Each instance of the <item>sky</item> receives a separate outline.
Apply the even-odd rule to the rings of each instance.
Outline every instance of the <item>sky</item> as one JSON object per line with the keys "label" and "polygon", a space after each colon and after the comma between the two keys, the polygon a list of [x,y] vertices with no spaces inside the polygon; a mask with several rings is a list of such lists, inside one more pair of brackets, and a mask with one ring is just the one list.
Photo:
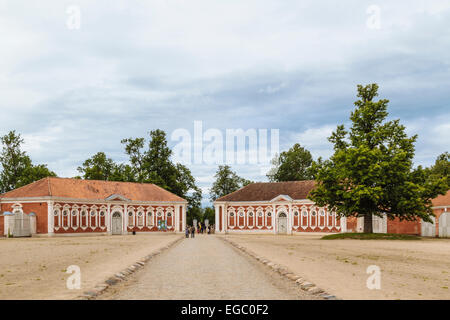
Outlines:
{"label": "sky", "polygon": [[[73,177],[84,160],[101,150],[118,162],[127,162],[120,139],[132,137],[148,137],[149,130],[162,129],[167,133],[170,147],[175,148],[181,144],[172,135],[183,129],[194,137],[195,120],[201,123],[204,132],[209,129],[226,137],[226,130],[240,129],[278,131],[280,152],[298,143],[310,150],[314,158],[331,156],[332,146],[326,139],[339,123],[349,125],[349,116],[354,107],[357,84],[379,83],[379,98],[389,99],[389,119],[400,119],[410,135],[417,134],[415,165],[430,166],[438,155],[450,149],[450,0],[418,0],[378,1],[352,0],[340,1],[214,0],[44,1],[0,0],[0,101],[1,119],[0,136],[14,129],[25,138],[24,148],[36,164],[44,163],[61,177]],[[218,163],[186,163],[204,192],[204,205],[208,204],[208,194]],[[230,165],[238,174],[253,181],[266,181],[267,164],[248,163]],[[192,158],[199,150],[192,139]]]}

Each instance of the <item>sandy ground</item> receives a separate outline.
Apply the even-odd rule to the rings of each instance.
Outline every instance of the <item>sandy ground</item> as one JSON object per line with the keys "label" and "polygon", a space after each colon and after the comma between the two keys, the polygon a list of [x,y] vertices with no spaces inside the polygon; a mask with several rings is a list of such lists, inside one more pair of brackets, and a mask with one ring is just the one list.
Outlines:
{"label": "sandy ground", "polygon": [[319,298],[302,292],[293,282],[283,278],[277,273],[271,271],[266,267],[245,255],[220,239],[213,235],[197,235],[192,239],[185,239],[167,251],[151,260],[140,270],[129,279],[115,286],[110,287],[99,299],[170,299],[201,299],[223,299],[227,300],[234,299],[277,299],[281,300],[314,299]]}
{"label": "sandy ground", "polygon": [[[251,235],[227,235],[231,240],[248,248],[254,252],[275,262],[286,266],[297,274],[314,283],[328,292],[344,299],[450,299],[450,239],[431,239],[406,241],[396,240],[320,240],[321,235],[302,235],[286,236],[255,234]],[[369,276],[366,272],[369,265],[378,265],[381,270],[381,290],[368,290],[366,283]]]}
{"label": "sandy ground", "polygon": [[[151,252],[166,245],[182,235],[172,234],[145,234],[147,235],[62,237],[44,238],[30,238],[12,239],[0,238],[0,299],[70,299],[79,295],[84,291],[93,287],[115,273],[125,268]],[[68,290],[65,283],[70,274],[66,273],[66,268],[72,265],[78,265],[81,270],[81,290]]]}

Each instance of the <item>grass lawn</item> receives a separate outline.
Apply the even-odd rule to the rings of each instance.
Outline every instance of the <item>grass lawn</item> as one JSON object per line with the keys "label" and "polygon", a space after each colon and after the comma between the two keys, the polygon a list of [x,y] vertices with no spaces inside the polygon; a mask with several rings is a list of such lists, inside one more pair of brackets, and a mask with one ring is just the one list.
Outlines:
{"label": "grass lawn", "polygon": [[371,240],[421,240],[420,236],[413,235],[397,234],[374,233],[342,233],[338,234],[333,234],[324,236],[320,239],[324,240],[347,239]]}

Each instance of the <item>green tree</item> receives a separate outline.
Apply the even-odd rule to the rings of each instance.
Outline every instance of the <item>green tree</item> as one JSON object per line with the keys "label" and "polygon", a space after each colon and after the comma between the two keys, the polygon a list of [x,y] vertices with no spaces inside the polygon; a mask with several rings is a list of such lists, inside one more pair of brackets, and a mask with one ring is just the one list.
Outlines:
{"label": "green tree", "polygon": [[21,148],[24,141],[21,137],[22,136],[14,131],[10,131],[9,133],[1,137],[0,140],[2,144],[2,151],[0,154],[0,163],[3,171],[0,174],[0,192],[3,193],[25,185],[48,176],[56,176],[56,174],[48,169],[46,165],[33,165],[30,157]]}
{"label": "green tree", "polygon": [[108,158],[104,152],[99,152],[83,162],[82,166],[78,167],[77,169],[82,175],[82,179],[93,180],[111,180],[112,175],[116,170],[116,165],[114,161],[110,158]]}
{"label": "green tree", "polygon": [[215,224],[215,211],[213,207],[205,207],[207,208],[203,208],[203,213],[202,220],[208,219],[209,220],[209,224]]}
{"label": "green tree", "polygon": [[293,147],[277,156],[272,161],[273,167],[267,175],[267,176],[271,182],[295,181],[308,180],[313,179],[311,167],[313,161],[311,153],[306,149],[300,146],[297,142]]}
{"label": "green tree", "polygon": [[404,126],[399,124],[399,120],[385,121],[388,115],[387,108],[388,100],[373,101],[374,97],[378,96],[378,84],[373,84],[365,86],[358,85],[358,99],[355,103],[356,108],[351,114],[352,125],[348,133],[343,125],[338,126],[329,139],[334,145],[334,153],[329,160],[313,164],[313,170],[318,184],[314,190],[310,193],[309,198],[320,206],[327,206],[341,216],[364,216],[364,232],[372,233],[372,215],[380,216],[385,212],[390,219],[397,217],[403,220],[414,220],[421,217],[424,221],[431,221],[432,209],[431,199],[446,192],[447,185],[444,178],[432,180],[426,179],[426,171],[420,167],[413,169],[414,146],[417,136],[410,137],[406,135]]}
{"label": "green tree", "polygon": [[450,180],[450,153],[446,152],[437,157],[437,158],[434,165],[430,167],[430,175],[432,179],[446,178],[447,184],[449,184]]}
{"label": "green tree", "polygon": [[210,191],[210,200],[214,201],[219,198],[237,190],[253,182],[240,177],[236,173],[232,171],[230,166],[226,165],[220,165],[215,175],[215,180]]}
{"label": "green tree", "polygon": [[171,161],[172,150],[167,145],[166,133],[159,129],[150,131],[150,140],[148,144],[148,149],[144,151],[145,142],[145,138],[128,138],[121,141],[125,146],[125,152],[129,157],[130,163],[130,167],[122,171],[130,176],[134,176],[134,181],[145,183],[153,183],[181,197],[185,198],[188,202],[188,212],[194,208],[200,208],[200,205],[202,196],[201,189],[197,187],[196,182],[189,168],[179,163],[175,164]]}

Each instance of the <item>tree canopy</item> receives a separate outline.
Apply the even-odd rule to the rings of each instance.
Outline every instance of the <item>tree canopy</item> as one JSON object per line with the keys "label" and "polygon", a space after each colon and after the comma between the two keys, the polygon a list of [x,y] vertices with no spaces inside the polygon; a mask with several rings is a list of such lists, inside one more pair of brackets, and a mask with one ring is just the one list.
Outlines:
{"label": "tree canopy", "polygon": [[365,86],[358,85],[356,107],[351,114],[350,119],[352,124],[348,132],[343,125],[339,125],[328,140],[334,144],[334,153],[329,160],[313,163],[313,169],[318,185],[310,194],[309,198],[320,206],[327,206],[341,216],[364,216],[364,232],[372,232],[372,215],[380,216],[385,212],[390,219],[397,217],[401,219],[412,220],[420,217],[425,221],[431,221],[430,217],[433,213],[431,207],[431,199],[446,192],[448,187],[445,178],[427,179],[425,170],[420,167],[413,169],[414,146],[417,136],[408,137],[405,132],[405,128],[398,120],[386,121],[388,100],[384,99],[376,101],[372,100],[378,95],[378,84],[373,84]]}
{"label": "tree canopy", "polygon": [[227,165],[220,165],[215,175],[215,180],[210,190],[210,198],[212,202],[219,198],[237,190],[247,185],[252,182],[241,177],[231,170],[231,167]]}
{"label": "tree canopy", "polygon": [[49,170],[46,165],[42,164],[37,165],[33,165],[31,158],[21,148],[24,141],[21,136],[14,131],[10,131],[9,133],[1,137],[0,140],[2,144],[2,150],[0,154],[0,162],[2,169],[0,176],[0,193],[7,192],[48,176],[57,176],[54,172]]}
{"label": "tree canopy", "polygon": [[313,161],[311,153],[297,143],[287,151],[282,152],[280,155],[275,157],[271,162],[274,166],[267,175],[267,176],[271,182],[295,181],[308,180],[313,179],[311,167]]}
{"label": "tree canopy", "polygon": [[91,179],[148,183],[153,183],[181,197],[185,198],[188,202],[188,214],[195,207],[199,208],[201,203],[202,195],[201,189],[196,184],[196,182],[189,168],[181,164],[171,162],[172,151],[168,146],[165,132],[158,129],[149,132],[150,138],[146,149],[146,142],[144,138],[130,138],[124,139],[120,142],[125,146],[125,152],[129,158],[129,164],[116,164],[112,159],[107,157],[104,152],[99,152],[85,161],[78,171],[83,174],[82,178],[87,179]]}

